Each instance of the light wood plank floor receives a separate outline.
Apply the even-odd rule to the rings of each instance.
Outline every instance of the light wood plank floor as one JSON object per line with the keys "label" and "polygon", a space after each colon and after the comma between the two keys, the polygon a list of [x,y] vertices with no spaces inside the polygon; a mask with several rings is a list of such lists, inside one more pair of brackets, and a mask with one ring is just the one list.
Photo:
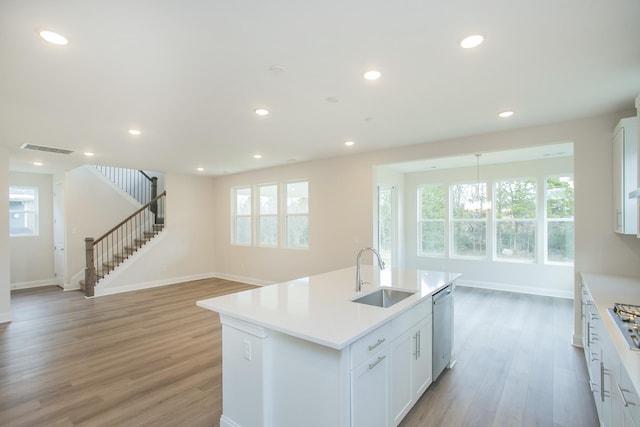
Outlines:
{"label": "light wood plank floor", "polygon": [[[87,300],[78,292],[63,292],[53,287],[14,292],[12,296],[12,323],[0,325],[0,426],[218,426],[221,410],[221,328],[217,314],[194,306],[197,300],[250,288],[251,286],[219,279],[212,279]],[[455,348],[458,364],[435,382],[403,422],[401,426],[597,426],[595,408],[588,388],[585,364],[580,350],[571,347],[572,301],[458,287],[456,297]]]}

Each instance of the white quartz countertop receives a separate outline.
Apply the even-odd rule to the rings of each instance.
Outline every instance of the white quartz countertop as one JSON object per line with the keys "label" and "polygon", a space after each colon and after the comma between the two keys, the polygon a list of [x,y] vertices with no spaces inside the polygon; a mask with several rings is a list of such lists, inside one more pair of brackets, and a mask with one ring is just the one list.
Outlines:
{"label": "white quartz countertop", "polygon": [[[347,346],[389,320],[450,284],[462,275],[454,273],[419,270],[388,269],[382,271],[367,265],[361,267],[362,278],[369,283],[363,285],[361,293],[355,290],[356,266],[241,292],[198,301],[197,306],[220,313],[221,317],[228,316],[266,328],[339,350]],[[355,303],[351,300],[383,286],[412,291],[414,294],[390,307],[384,308]]]}
{"label": "white quartz countertop", "polygon": [[597,308],[599,314],[618,355],[636,389],[636,393],[640,395],[640,351],[631,350],[608,310],[606,309],[613,308],[614,303],[640,305],[640,278],[635,278],[606,275],[581,273],[582,278]]}

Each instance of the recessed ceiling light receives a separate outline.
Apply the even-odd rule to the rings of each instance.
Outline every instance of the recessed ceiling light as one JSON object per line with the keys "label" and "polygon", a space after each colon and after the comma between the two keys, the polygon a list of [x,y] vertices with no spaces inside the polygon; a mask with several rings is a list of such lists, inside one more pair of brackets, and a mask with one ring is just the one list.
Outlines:
{"label": "recessed ceiling light", "polygon": [[92,152],[86,152],[83,154],[87,157],[91,157],[94,156],[94,153]]}
{"label": "recessed ceiling light", "polygon": [[130,134],[136,136],[141,134],[141,131],[136,129],[129,129],[128,132]]}
{"label": "recessed ceiling light", "polygon": [[474,48],[478,46],[483,42],[484,38],[482,35],[472,35],[465,38],[460,42],[460,46],[463,48],[467,49]]}
{"label": "recessed ceiling light", "polygon": [[33,162],[33,165],[37,166],[41,166],[44,164],[40,162]]}
{"label": "recessed ceiling light", "polygon": [[381,76],[381,72],[376,70],[371,70],[366,72],[365,72],[363,76],[366,80],[376,80],[380,78]]}
{"label": "recessed ceiling light", "polygon": [[269,111],[267,109],[263,109],[259,108],[254,110],[255,114],[259,115],[260,116],[265,116],[269,114]]}
{"label": "recessed ceiling light", "polygon": [[274,64],[269,67],[269,71],[272,73],[277,74],[281,74],[285,72],[287,68],[281,65]]}
{"label": "recessed ceiling light", "polygon": [[41,31],[38,32],[41,38],[50,43],[58,45],[64,45],[68,44],[68,40],[63,36],[57,33],[51,31],[45,30]]}
{"label": "recessed ceiling light", "polygon": [[356,143],[354,141],[348,140],[350,141],[346,141],[345,140],[344,145],[348,146],[352,146]]}
{"label": "recessed ceiling light", "polygon": [[498,114],[498,116],[502,118],[507,118],[513,116],[514,112],[512,111],[504,111]]}
{"label": "recessed ceiling light", "polygon": [[338,103],[338,98],[333,96],[330,97],[327,97],[326,100],[328,103]]}
{"label": "recessed ceiling light", "polygon": [[262,157],[262,155],[260,154],[254,154],[253,157],[255,159],[261,159]]}
{"label": "recessed ceiling light", "polygon": [[204,171],[204,168],[202,167],[199,167],[198,166],[197,171],[201,172]]}

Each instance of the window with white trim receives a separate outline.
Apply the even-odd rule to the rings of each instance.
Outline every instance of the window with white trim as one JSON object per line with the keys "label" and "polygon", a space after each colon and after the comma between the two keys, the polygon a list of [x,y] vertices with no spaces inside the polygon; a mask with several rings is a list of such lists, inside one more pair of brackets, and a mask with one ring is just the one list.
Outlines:
{"label": "window with white trim", "polygon": [[290,182],[286,184],[286,219],[285,224],[286,246],[293,248],[309,248],[309,200],[308,181],[298,181],[296,182]]}
{"label": "window with white trim", "polygon": [[446,208],[446,186],[439,184],[432,184],[419,187],[418,192],[419,248],[420,255],[445,256]]}
{"label": "window with white trim", "polygon": [[537,226],[536,209],[536,201],[537,195],[535,179],[510,179],[497,181],[495,189],[495,208],[496,258],[501,260],[536,261],[536,230]]}
{"label": "window with white trim", "polygon": [[487,256],[487,213],[490,208],[490,204],[486,198],[487,183],[482,182],[471,184],[456,184],[451,186],[450,196],[452,237],[453,242],[452,249],[452,255],[459,257],[471,257],[478,258]]}
{"label": "window with white trim", "polygon": [[240,245],[252,245],[252,187],[239,187],[233,189],[233,200],[234,204],[233,219],[233,230],[232,243]]}
{"label": "window with white trim", "polygon": [[545,220],[545,226],[547,246],[546,255],[546,261],[554,263],[572,263],[574,259],[574,182],[572,176],[566,175],[564,176],[548,177],[545,182],[545,201],[546,205]]}
{"label": "window with white trim", "polygon": [[259,205],[258,234],[259,238],[258,245],[263,246],[278,247],[278,184],[267,184],[258,186],[259,198]]}
{"label": "window with white trim", "polygon": [[38,189],[35,187],[9,187],[9,224],[10,236],[39,236],[38,217]]}

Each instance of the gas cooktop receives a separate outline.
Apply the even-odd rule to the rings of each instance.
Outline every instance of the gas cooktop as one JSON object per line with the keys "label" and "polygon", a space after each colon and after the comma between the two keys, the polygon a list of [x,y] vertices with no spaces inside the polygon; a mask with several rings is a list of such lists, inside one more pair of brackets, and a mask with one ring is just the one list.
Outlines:
{"label": "gas cooktop", "polygon": [[615,303],[613,308],[608,309],[623,336],[629,345],[630,349],[640,351],[640,306],[627,304]]}

